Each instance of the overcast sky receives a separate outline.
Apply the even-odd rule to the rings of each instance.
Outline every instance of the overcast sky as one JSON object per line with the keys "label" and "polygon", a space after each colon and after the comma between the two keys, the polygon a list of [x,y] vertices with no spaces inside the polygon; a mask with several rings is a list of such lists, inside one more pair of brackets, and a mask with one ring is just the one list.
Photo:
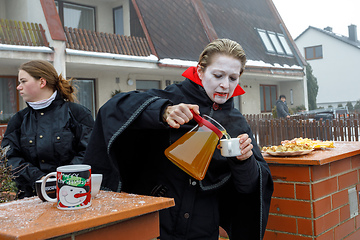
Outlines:
{"label": "overcast sky", "polygon": [[348,36],[348,26],[352,24],[357,25],[358,39],[360,39],[359,35],[360,29],[360,0],[282,0],[273,0],[273,1],[285,24],[293,38],[294,39],[310,26],[316,27],[322,29],[328,26],[332,27],[334,32],[343,35]]}

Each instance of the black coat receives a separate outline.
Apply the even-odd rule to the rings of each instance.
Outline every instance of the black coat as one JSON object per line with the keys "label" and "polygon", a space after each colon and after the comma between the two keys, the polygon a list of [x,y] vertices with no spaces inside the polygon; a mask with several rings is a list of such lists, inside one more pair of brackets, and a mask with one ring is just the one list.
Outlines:
{"label": "black coat", "polygon": [[58,94],[53,102],[46,108],[38,110],[34,110],[30,106],[16,113],[9,121],[1,146],[11,146],[7,154],[8,164],[12,166],[13,174],[16,176],[15,181],[19,190],[19,198],[28,197],[35,195],[34,185],[35,181],[48,173],[56,171],[57,166],[72,164],[78,164],[82,162],[94,122],[90,111],[82,105],[71,102],[65,101]]}
{"label": "black coat", "polygon": [[280,118],[285,118],[289,115],[290,115],[288,107],[286,103],[287,102],[284,102],[279,99],[279,101],[278,99],[276,103],[277,117]]}
{"label": "black coat", "polygon": [[[233,239],[260,239],[263,235],[265,230],[273,187],[271,175],[267,164],[262,157],[260,150],[252,137],[252,133],[245,119],[238,110],[234,108],[232,99],[219,106],[218,110],[214,110],[213,103],[207,96],[203,88],[187,79],[180,84],[172,85],[164,90],[151,90],[145,93],[131,92],[118,94],[106,103],[99,111],[95,124],[92,136],[84,159],[85,163],[90,164],[94,173],[104,173],[103,189],[140,194],[170,197],[175,199],[175,206],[160,212],[161,240],[174,239],[218,239],[218,231],[219,225],[223,226]],[[226,158],[221,156],[219,150],[216,149],[204,180],[198,181],[192,178],[168,160],[164,154],[164,150],[181,136],[195,126],[197,122],[193,120],[177,129],[172,129],[162,121],[162,114],[167,105],[180,103],[190,103],[199,105],[201,114],[206,114],[212,117],[223,125],[232,137],[236,137],[240,134],[247,132],[252,139],[254,146],[252,157],[244,161],[239,161],[235,158]]]}

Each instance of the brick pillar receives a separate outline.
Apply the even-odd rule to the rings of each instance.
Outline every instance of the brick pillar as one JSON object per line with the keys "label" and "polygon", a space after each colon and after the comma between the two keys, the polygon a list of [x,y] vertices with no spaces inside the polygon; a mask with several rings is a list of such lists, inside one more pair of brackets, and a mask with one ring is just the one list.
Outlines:
{"label": "brick pillar", "polygon": [[269,219],[265,236],[265,240],[337,240],[342,239],[351,240],[360,239],[360,217],[357,210],[353,217],[350,214],[350,207],[354,207],[354,204],[350,204],[349,191],[356,189],[356,201],[355,208],[359,201],[358,197],[360,189],[359,173],[360,169],[360,155],[346,158],[322,165],[297,165],[269,164],[274,180],[274,192],[271,203]]}

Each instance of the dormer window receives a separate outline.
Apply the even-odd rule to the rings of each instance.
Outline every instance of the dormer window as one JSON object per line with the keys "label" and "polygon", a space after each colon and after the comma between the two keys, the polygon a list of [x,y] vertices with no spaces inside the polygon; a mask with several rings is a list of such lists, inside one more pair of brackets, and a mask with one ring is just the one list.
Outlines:
{"label": "dormer window", "polygon": [[271,41],[265,30],[258,29],[258,32],[264,45],[265,45],[267,51],[271,53],[275,53],[275,50],[272,43],[271,42]]}
{"label": "dormer window", "polygon": [[275,54],[282,56],[293,56],[293,54],[283,34],[273,32],[264,30],[262,29],[256,29],[268,53]]}
{"label": "dormer window", "polygon": [[275,48],[277,53],[282,55],[285,54],[285,53],[278,38],[277,39],[276,33],[272,32],[268,32],[269,37]]}
{"label": "dormer window", "polygon": [[290,47],[287,42],[284,35],[280,34],[277,34],[278,37],[282,45],[283,46],[286,53],[286,55],[293,56],[293,54],[290,48]]}

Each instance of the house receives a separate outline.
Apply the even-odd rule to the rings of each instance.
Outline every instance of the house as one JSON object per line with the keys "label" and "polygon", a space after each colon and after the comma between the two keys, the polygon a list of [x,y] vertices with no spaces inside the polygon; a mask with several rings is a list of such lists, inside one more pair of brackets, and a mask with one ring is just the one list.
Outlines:
{"label": "house", "polygon": [[59,73],[68,78],[74,78],[79,89],[78,96],[80,103],[88,107],[95,115],[98,109],[117,91],[124,92],[134,90],[145,91],[150,88],[164,88],[170,84],[183,81],[182,72],[190,66],[196,66],[199,54],[208,43],[217,38],[229,38],[238,42],[242,45],[247,55],[246,69],[239,83],[247,93],[236,99],[236,107],[246,114],[270,113],[279,95],[284,93],[292,107],[302,105],[307,106],[306,78],[304,74],[304,61],[286,27],[271,0],[184,0],[180,1],[166,0],[47,0],[0,0],[0,107],[3,112],[0,118],[7,118],[26,105],[18,95],[16,85],[18,68],[21,63],[33,59],[44,59],[52,62]]}
{"label": "house", "polygon": [[360,70],[359,66],[360,52],[360,42],[357,36],[357,25],[348,25],[349,36],[345,36],[334,33],[331,27],[321,29],[310,26],[295,39],[296,44],[312,68],[314,76],[317,78],[319,89],[317,100],[317,106],[326,108],[330,106],[335,107],[339,105],[345,106],[350,101],[354,107],[356,101],[360,100],[360,96],[359,92],[360,86]]}

